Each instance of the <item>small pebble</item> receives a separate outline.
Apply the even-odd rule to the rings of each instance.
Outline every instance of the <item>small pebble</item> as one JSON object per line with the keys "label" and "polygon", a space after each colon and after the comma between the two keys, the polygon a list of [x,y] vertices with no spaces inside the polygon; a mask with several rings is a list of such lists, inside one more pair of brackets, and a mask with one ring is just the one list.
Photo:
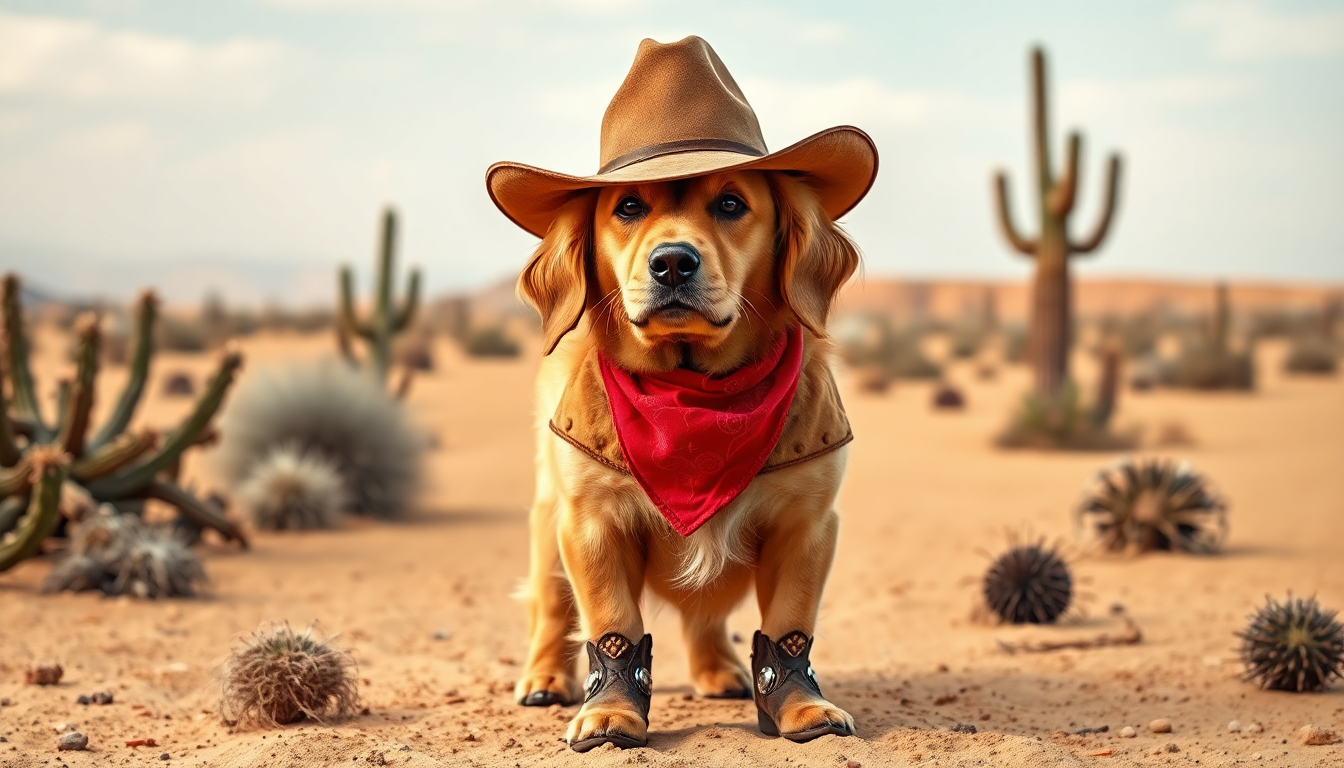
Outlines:
{"label": "small pebble", "polygon": [[1160,718],[1151,721],[1149,725],[1149,730],[1153,733],[1172,733],[1172,725],[1170,720],[1165,718]]}
{"label": "small pebble", "polygon": [[167,753],[162,753],[159,758],[162,761],[166,761],[171,760],[171,756]]}
{"label": "small pebble", "polygon": [[1299,730],[1300,737],[1303,744],[1311,746],[1326,745],[1332,744],[1338,741],[1338,736],[1334,731],[1326,727],[1308,724]]}
{"label": "small pebble", "polygon": [[1174,743],[1169,743],[1165,745],[1156,747],[1149,753],[1153,755],[1159,755],[1167,753],[1176,753],[1180,751],[1179,746]]}
{"label": "small pebble", "polygon": [[60,722],[54,725],[55,730],[58,734],[66,732],[75,730],[74,726],[68,723],[64,722]]}
{"label": "small pebble", "polygon": [[445,641],[451,639],[451,633],[444,630],[438,630],[432,633],[432,639],[436,641]]}
{"label": "small pebble", "polygon": [[1243,726],[1242,732],[1247,733],[1261,733],[1264,731],[1264,727],[1258,722],[1253,721]]}
{"label": "small pebble", "polygon": [[412,748],[408,745],[401,745],[403,746],[399,747],[399,751],[411,751]]}
{"label": "small pebble", "polygon": [[59,664],[52,662],[33,663],[25,670],[24,677],[25,684],[34,685],[54,685],[60,682],[63,675],[63,669]]}
{"label": "small pebble", "polygon": [[87,706],[92,702],[89,696],[81,694],[77,699],[77,704],[83,705]]}
{"label": "small pebble", "polygon": [[853,759],[849,759],[846,763],[846,768],[862,768],[862,764],[858,761]]}
{"label": "small pebble", "polygon": [[88,738],[83,734],[77,731],[70,731],[60,736],[58,743],[58,750],[65,750],[80,751],[86,749],[88,745]]}
{"label": "small pebble", "polygon": [[1233,719],[1229,722],[1227,726],[1227,730],[1234,733],[1241,732],[1243,727],[1241,721]]}
{"label": "small pebble", "polygon": [[977,733],[977,727],[973,724],[968,724],[958,723],[951,728],[952,732],[956,733],[973,734]]}
{"label": "small pebble", "polygon": [[12,704],[11,700],[7,697],[3,697],[5,698],[0,698],[0,707],[4,707],[11,706]]}
{"label": "small pebble", "polygon": [[111,705],[114,701],[114,694],[109,690],[105,690],[103,691],[97,691],[90,696],[92,703],[98,705]]}
{"label": "small pebble", "polygon": [[1134,738],[1138,735],[1136,729],[1131,726],[1125,726],[1120,730],[1119,735],[1123,738]]}

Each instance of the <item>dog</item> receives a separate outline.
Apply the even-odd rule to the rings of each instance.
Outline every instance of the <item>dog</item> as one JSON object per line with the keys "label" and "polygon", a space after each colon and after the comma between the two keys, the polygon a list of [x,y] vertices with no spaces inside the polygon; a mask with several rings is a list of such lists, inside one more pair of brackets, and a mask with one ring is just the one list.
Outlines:
{"label": "dog", "polygon": [[[645,589],[678,609],[696,692],[710,698],[755,698],[761,731],[798,741],[856,732],[852,716],[823,697],[809,659],[821,595],[835,552],[839,518],[834,508],[852,435],[829,366],[826,322],[836,295],[861,263],[858,247],[834,220],[865,194],[876,173],[876,152],[866,134],[852,128],[831,129],[774,155],[765,152],[754,114],[711,47],[695,37],[665,45],[646,40],[604,121],[602,170],[596,177],[569,177],[516,164],[495,164],[487,176],[491,194],[509,218],[544,237],[519,277],[518,292],[541,315],[544,350],[536,387],[536,492],[530,515],[530,569],[525,596],[529,618],[529,652],[514,694],[522,705],[584,704],[566,730],[569,746],[579,752],[607,743],[627,747],[647,744],[652,638],[646,635],[640,602]],[[753,644],[751,672],[732,649],[725,620],[754,587],[763,620]],[[684,124],[672,140],[621,142],[621,129],[651,124],[650,114]],[[590,672],[581,684],[576,661],[586,646]],[[699,105],[700,120],[686,120],[687,103]]]}

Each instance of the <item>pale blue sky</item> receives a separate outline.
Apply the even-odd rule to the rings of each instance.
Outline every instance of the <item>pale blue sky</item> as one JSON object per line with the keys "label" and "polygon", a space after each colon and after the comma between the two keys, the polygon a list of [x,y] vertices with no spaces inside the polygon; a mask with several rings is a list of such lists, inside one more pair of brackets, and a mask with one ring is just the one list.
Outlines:
{"label": "pale blue sky", "polygon": [[1039,40],[1050,52],[1056,153],[1066,127],[1081,126],[1086,136],[1078,232],[1093,225],[1104,153],[1119,148],[1127,158],[1120,210],[1108,245],[1081,266],[1084,273],[1202,278],[1344,279],[1344,2],[842,2],[734,3],[538,0],[517,3],[413,0],[33,0],[0,0],[0,263],[60,291],[128,296],[140,283],[157,283],[177,301],[194,301],[214,282],[234,301],[330,299],[336,261],[371,262],[378,207],[394,201],[405,215],[403,257],[424,267],[431,292],[482,285],[516,273],[535,242],[496,212],[483,191],[483,171],[494,160],[513,159],[580,174],[595,171],[600,116],[645,35],[666,41],[697,33],[714,44],[758,112],[772,149],[837,123],[857,124],[876,137],[883,168],[870,196],[845,222],[864,248],[869,275],[1017,277],[1029,268],[1000,241],[991,213],[988,179],[998,165],[1010,169],[1021,225],[1034,230],[1027,192],[1027,50]]}

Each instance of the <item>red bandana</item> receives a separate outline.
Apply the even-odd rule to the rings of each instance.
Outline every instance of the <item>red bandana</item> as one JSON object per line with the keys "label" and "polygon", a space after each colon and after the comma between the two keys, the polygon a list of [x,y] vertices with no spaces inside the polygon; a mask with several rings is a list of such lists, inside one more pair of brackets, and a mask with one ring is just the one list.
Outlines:
{"label": "red bandana", "polygon": [[802,364],[803,341],[801,328],[794,328],[779,336],[762,360],[719,379],[683,369],[651,374],[633,374],[613,366],[605,357],[600,357],[600,367],[617,435],[630,472],[672,527],[684,537],[692,533],[744,491],[765,464],[779,440],[798,385]]}

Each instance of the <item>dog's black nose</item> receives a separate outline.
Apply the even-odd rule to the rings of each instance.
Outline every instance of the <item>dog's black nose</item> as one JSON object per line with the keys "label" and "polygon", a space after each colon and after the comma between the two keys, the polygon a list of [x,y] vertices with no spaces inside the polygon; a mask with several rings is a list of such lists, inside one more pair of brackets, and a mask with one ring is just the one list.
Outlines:
{"label": "dog's black nose", "polygon": [[697,249],[689,243],[664,243],[654,248],[649,257],[649,267],[651,275],[660,283],[669,287],[674,287],[688,281],[700,267],[701,259]]}

